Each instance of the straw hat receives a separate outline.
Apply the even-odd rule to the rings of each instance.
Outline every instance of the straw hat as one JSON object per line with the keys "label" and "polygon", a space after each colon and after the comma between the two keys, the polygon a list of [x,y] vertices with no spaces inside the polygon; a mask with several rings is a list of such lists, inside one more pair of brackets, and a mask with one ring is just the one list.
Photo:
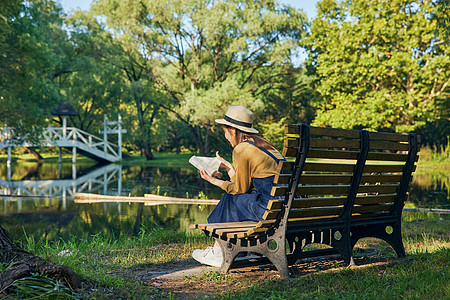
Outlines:
{"label": "straw hat", "polygon": [[242,131],[248,133],[258,133],[258,131],[252,127],[253,117],[253,113],[244,106],[230,106],[224,118],[225,119],[216,119],[215,122],[237,128]]}

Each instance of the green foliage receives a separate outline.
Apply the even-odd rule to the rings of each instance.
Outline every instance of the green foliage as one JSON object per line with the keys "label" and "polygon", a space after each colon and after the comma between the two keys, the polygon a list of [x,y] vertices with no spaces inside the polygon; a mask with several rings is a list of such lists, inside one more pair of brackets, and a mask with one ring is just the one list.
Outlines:
{"label": "green foliage", "polygon": [[262,130],[262,137],[269,141],[280,151],[283,149],[284,143],[284,126],[286,123],[286,118],[282,118],[277,122],[275,122],[272,118],[268,118],[265,123],[259,123],[259,126]]}
{"label": "green foliage", "polygon": [[0,112],[0,127],[8,126],[13,129],[16,134],[20,136],[31,133],[37,128],[45,125],[44,115],[48,113],[58,98],[57,91],[54,86],[52,80],[63,62],[63,56],[60,51],[58,45],[65,37],[65,33],[62,29],[62,10],[53,1],[33,0],[25,2],[15,0],[13,1],[3,1],[0,6],[0,103],[2,108]]}
{"label": "green foliage", "polygon": [[366,128],[374,130],[385,130],[401,132],[413,130],[427,122],[433,122],[439,119],[449,119],[449,111],[450,45],[447,38],[436,27],[441,14],[432,1],[395,0],[391,1],[345,1],[323,0],[318,5],[318,17],[312,22],[311,35],[306,41],[306,46],[310,52],[311,61],[315,67],[319,82],[318,90],[324,98],[313,124],[347,128]]}
{"label": "green foliage", "polygon": [[262,111],[264,106],[259,94],[274,88],[284,80],[291,63],[292,52],[298,47],[298,40],[304,30],[304,15],[290,7],[278,5],[275,1],[256,2],[231,0],[223,1],[199,0],[180,1],[170,0],[154,0],[142,1],[131,0],[127,1],[98,1],[94,8],[96,13],[105,17],[105,22],[118,39],[126,40],[128,46],[138,48],[145,62],[151,64],[150,74],[157,87],[171,99],[170,103],[163,104],[164,108],[170,111],[191,130],[197,146],[203,153],[209,149],[209,130],[214,124],[214,119],[222,117],[230,105],[242,104],[257,112]]}
{"label": "green foliage", "polygon": [[8,286],[6,286],[4,290],[0,291],[0,293],[7,290],[10,296],[13,296],[17,299],[82,299],[68,288],[60,282],[56,280],[43,276],[36,274],[32,274],[31,276],[22,278],[16,280]]}

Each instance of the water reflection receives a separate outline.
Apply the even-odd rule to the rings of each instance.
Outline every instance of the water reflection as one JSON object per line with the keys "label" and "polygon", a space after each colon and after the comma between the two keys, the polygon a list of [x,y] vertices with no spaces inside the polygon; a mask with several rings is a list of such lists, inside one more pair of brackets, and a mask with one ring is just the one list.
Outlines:
{"label": "water reflection", "polygon": [[[55,164],[45,164],[37,166],[31,165],[15,167],[19,174],[13,173],[12,179],[20,178],[24,180],[10,180],[0,179],[0,223],[15,236],[23,236],[23,230],[36,237],[43,237],[52,240],[60,238],[67,239],[73,235],[78,236],[97,234],[114,237],[136,235],[143,226],[148,229],[160,227],[170,230],[187,231],[190,223],[204,222],[214,207],[210,205],[169,205],[147,206],[142,203],[110,203],[76,204],[73,200],[73,195],[79,192],[110,195],[139,196],[150,193],[178,197],[195,198],[202,194],[210,199],[217,199],[222,193],[220,189],[208,184],[200,178],[197,171],[191,168],[173,168],[161,167],[108,165],[104,166],[83,165],[77,166],[76,175],[71,174],[71,165],[62,167]],[[50,179],[52,175],[59,179]],[[61,171],[54,169],[59,167]]]}
{"label": "water reflection", "polygon": [[[0,224],[12,232],[15,237],[23,236],[23,230],[37,238],[42,237],[54,240],[59,238],[68,239],[73,235],[80,236],[99,234],[112,237],[136,235],[144,225],[147,229],[159,227],[169,230],[188,231],[189,224],[204,222],[214,207],[210,205],[169,205],[147,206],[142,203],[109,203],[75,204],[72,197],[75,193],[84,192],[109,195],[138,196],[142,197],[146,194],[157,194],[183,198],[196,198],[205,196],[209,199],[219,199],[223,193],[221,189],[211,185],[200,178],[197,170],[191,167],[174,167],[124,166],[112,164],[104,166],[89,164],[79,164],[74,168],[71,163],[67,165],[49,164],[23,164],[13,166],[11,180],[7,180],[7,171],[5,166],[0,166]],[[415,175],[411,188],[408,206],[428,208],[450,208],[449,185],[450,179],[446,174],[433,173]]]}

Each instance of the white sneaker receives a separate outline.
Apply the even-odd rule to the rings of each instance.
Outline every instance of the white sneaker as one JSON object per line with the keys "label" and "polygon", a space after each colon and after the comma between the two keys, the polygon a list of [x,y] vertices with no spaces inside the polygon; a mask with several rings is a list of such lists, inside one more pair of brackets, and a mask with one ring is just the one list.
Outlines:
{"label": "white sneaker", "polygon": [[220,248],[216,247],[207,247],[205,250],[197,249],[193,251],[192,256],[194,259],[203,264],[216,267],[221,267],[223,261],[222,252]]}

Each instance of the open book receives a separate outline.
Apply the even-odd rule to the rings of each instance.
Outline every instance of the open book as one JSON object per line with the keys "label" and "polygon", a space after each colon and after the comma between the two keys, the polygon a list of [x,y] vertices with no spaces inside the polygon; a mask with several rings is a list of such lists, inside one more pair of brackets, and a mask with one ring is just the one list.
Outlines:
{"label": "open book", "polygon": [[210,157],[192,156],[189,160],[189,162],[199,170],[203,169],[211,176],[216,171],[218,171],[221,161],[218,159],[214,157]]}

